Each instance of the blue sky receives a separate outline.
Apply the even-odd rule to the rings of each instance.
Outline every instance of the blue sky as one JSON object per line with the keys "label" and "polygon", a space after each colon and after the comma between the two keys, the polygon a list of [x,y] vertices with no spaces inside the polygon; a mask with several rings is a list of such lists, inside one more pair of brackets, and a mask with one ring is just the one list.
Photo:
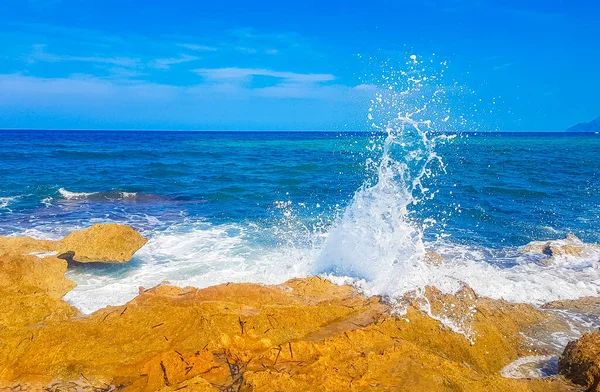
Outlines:
{"label": "blue sky", "polygon": [[0,4],[0,128],[99,129],[310,129],[353,130],[368,129],[367,110],[387,67],[401,67],[409,53],[448,62],[447,72],[470,92],[468,97],[455,97],[450,104],[467,113],[481,130],[530,131],[556,131],[600,116],[600,2],[592,0],[582,1],[488,1],[484,0],[410,1],[370,0],[280,2],[276,1],[106,0],[3,0]]}

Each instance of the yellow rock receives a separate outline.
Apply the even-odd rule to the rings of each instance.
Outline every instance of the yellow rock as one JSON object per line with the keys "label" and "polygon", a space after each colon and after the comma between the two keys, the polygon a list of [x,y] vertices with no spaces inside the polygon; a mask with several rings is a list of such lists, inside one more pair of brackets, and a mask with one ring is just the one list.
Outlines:
{"label": "yellow rock", "polygon": [[21,352],[25,352],[33,336],[33,330],[39,328],[40,324],[51,320],[58,321],[69,320],[80,313],[60,298],[74,287],[74,283],[64,277],[67,266],[66,261],[55,258],[40,258],[33,256],[4,256],[0,257],[0,375],[2,375],[2,365]]}
{"label": "yellow rock", "polygon": [[140,249],[147,241],[147,240],[131,227],[123,225],[111,224],[98,224],[84,230],[73,232],[65,237],[58,244],[57,250],[60,258],[71,259],[83,263],[91,262],[114,263],[121,263],[128,262],[136,251]]}
{"label": "yellow rock", "polygon": [[546,264],[553,264],[555,257],[566,256],[583,256],[587,251],[600,250],[600,245],[594,244],[584,244],[579,238],[572,234],[568,234],[565,239],[561,240],[545,241],[535,241],[528,244],[522,249],[522,253],[543,254],[550,257],[545,260]]}
{"label": "yellow rock", "polygon": [[567,310],[572,311],[576,313],[585,313],[599,317],[600,317],[600,297],[581,297],[581,298],[570,300],[564,300],[554,301],[543,305],[542,308],[547,309],[556,309]]}
{"label": "yellow rock", "polygon": [[8,291],[23,294],[44,294],[54,298],[59,299],[76,286],[75,284],[63,276],[67,269],[67,262],[53,257],[40,258],[35,256],[0,256],[0,288],[4,291]]}
{"label": "yellow rock", "polygon": [[[541,382],[545,391],[564,390],[562,383],[504,379],[499,374],[500,369],[520,356],[533,354],[524,344],[519,333],[543,320],[547,316],[529,306],[476,298],[468,288],[455,296],[444,295],[431,288],[427,294],[433,316],[440,316],[444,303],[454,303],[460,313],[475,306],[478,311],[469,315],[475,335],[475,344],[422,312],[418,303],[409,306],[404,316],[395,316],[376,298],[367,298],[357,294],[349,286],[336,286],[320,278],[294,279],[281,286],[264,286],[252,284],[230,284],[201,289],[161,286],[145,291],[125,306],[104,308],[85,318],[51,319],[21,335],[9,338],[0,355],[0,377],[7,382],[57,382],[99,380],[126,391],[223,390],[258,391],[354,390],[467,391],[533,391]],[[18,341],[27,336],[26,345]]]}
{"label": "yellow rock", "polygon": [[93,262],[108,263],[121,263],[128,262],[132,257],[147,241],[134,229],[126,225],[110,224],[97,224],[89,228],[71,233],[59,241],[40,240],[29,237],[0,237],[0,255],[27,255],[35,253],[46,253],[50,252],[57,253],[59,258],[71,261],[77,261],[83,263]]}
{"label": "yellow rock", "polygon": [[[0,245],[12,242],[19,250],[7,251],[0,261],[0,390],[97,391],[317,391],[526,391],[539,392],[568,391],[572,387],[560,380],[514,380],[501,377],[500,370],[522,356],[547,354],[543,348],[533,347],[524,339],[541,328],[549,331],[555,323],[551,316],[530,306],[480,298],[467,286],[452,296],[430,287],[422,295],[408,294],[401,302],[402,308],[393,309],[379,298],[360,295],[350,286],[338,286],[318,277],[291,280],[281,285],[225,284],[204,289],[174,287],[166,284],[147,290],[142,289],[137,297],[125,305],[105,308],[85,317],[60,298],[75,285],[65,278],[66,261],[51,257],[22,256],[19,252],[65,250],[73,252],[76,259],[103,260],[127,259],[145,241],[129,230],[108,226],[77,232],[57,243],[0,239]],[[125,248],[113,243],[124,240],[133,246]]]}
{"label": "yellow rock", "polygon": [[40,240],[29,237],[0,237],[0,256],[9,255],[27,255],[32,253],[55,252],[55,242],[47,240]]}

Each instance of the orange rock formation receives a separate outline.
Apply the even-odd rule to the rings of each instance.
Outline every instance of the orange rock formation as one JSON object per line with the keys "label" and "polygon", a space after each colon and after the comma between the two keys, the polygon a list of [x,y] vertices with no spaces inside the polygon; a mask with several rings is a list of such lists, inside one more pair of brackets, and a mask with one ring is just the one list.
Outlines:
{"label": "orange rock formation", "polygon": [[84,263],[92,262],[109,263],[121,263],[128,262],[136,252],[148,241],[131,227],[125,225],[111,224],[97,224],[84,230],[72,232],[61,240],[57,241],[39,240],[29,237],[0,237],[0,255],[28,255],[36,253],[43,253],[54,252],[62,259]]}
{"label": "orange rock formation", "polygon": [[[63,275],[68,265],[64,260],[10,254],[0,258],[0,391],[31,390],[67,391],[386,391],[567,391],[573,388],[559,379],[518,380],[502,378],[500,369],[520,357],[546,353],[527,344],[524,337],[549,321],[551,316],[530,306],[479,298],[467,287],[454,295],[446,295],[430,287],[423,297],[406,296],[403,307],[405,313],[397,314],[377,297],[363,297],[348,286],[337,286],[320,278],[295,279],[278,286],[250,284],[226,284],[204,289],[184,288],[163,285],[147,290],[141,289],[138,297],[123,306],[107,307],[85,317],[59,298],[74,286]],[[464,331],[465,335],[455,332],[436,319],[449,320]]]}

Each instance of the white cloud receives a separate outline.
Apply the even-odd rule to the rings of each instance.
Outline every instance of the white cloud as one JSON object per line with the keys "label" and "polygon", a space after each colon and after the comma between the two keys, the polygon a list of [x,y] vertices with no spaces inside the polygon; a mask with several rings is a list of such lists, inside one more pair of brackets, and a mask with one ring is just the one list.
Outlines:
{"label": "white cloud", "polygon": [[151,62],[150,62],[149,66],[153,68],[166,70],[170,68],[170,66],[174,65],[188,62],[195,61],[199,59],[199,57],[183,54],[178,57],[166,58],[157,59]]}
{"label": "white cloud", "polygon": [[0,74],[0,109],[3,114],[0,128],[36,128],[88,129],[92,128],[117,129],[241,129],[328,129],[350,123],[362,124],[368,103],[373,92],[366,86],[352,87],[338,84],[326,85],[313,84],[301,85],[285,84],[274,87],[251,89],[237,83],[227,82],[180,86],[144,82],[134,83],[99,78],[87,75],[80,75],[67,78],[43,78],[12,74]]}
{"label": "white cloud", "polygon": [[62,55],[52,54],[45,51],[45,45],[36,44],[33,51],[28,58],[28,62],[49,62],[53,63],[58,62],[65,62],[69,61],[74,62],[85,62],[107,64],[125,67],[134,67],[139,64],[140,60],[136,58],[124,57],[114,57],[92,56],[84,56]]}
{"label": "white cloud", "polygon": [[289,72],[273,71],[268,69],[258,68],[243,68],[232,67],[228,68],[202,68],[193,70],[198,74],[206,79],[213,81],[228,80],[242,80],[250,78],[254,76],[266,76],[281,79],[285,82],[290,83],[314,83],[329,82],[335,80],[335,76],[330,74],[297,73],[293,72]]}
{"label": "white cloud", "polygon": [[500,65],[494,66],[493,69],[495,71],[497,71],[501,69],[513,66],[514,64],[513,62],[509,62]]}
{"label": "white cloud", "polygon": [[185,43],[180,43],[182,44],[178,44],[178,46],[194,51],[198,51],[211,52],[217,51],[218,49],[214,47],[204,45]]}

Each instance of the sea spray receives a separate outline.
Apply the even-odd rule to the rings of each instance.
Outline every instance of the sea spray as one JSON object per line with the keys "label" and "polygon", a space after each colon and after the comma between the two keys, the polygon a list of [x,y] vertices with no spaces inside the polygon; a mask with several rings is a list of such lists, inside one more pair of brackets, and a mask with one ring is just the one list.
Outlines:
{"label": "sea spray", "polygon": [[[411,209],[425,199],[432,197],[434,193],[424,184],[424,180],[431,177],[444,168],[443,160],[434,152],[438,137],[433,134],[439,113],[428,118],[427,112],[439,109],[444,97],[442,82],[443,71],[426,76],[426,66],[414,56],[410,56],[406,70],[392,72],[392,77],[383,76],[385,83],[372,102],[368,117],[376,131],[385,133],[382,142],[373,141],[372,151],[381,151],[380,157],[367,159],[367,168],[373,168],[376,175],[374,184],[365,183],[356,193],[352,201],[331,230],[321,255],[315,262],[315,272],[347,276],[366,280],[374,293],[383,294],[395,292],[396,280],[423,264],[425,249],[423,242],[423,226],[411,218]],[[444,111],[443,121],[447,122],[448,112]]]}
{"label": "sea spray", "polygon": [[[383,88],[373,100],[368,118],[376,132],[383,132],[383,137],[372,141],[371,151],[381,151],[381,156],[367,159],[366,166],[375,172],[374,183],[365,183],[355,194],[350,204],[330,231],[322,252],[313,265],[315,273],[325,273],[335,281],[342,277],[354,278],[353,283],[367,294],[386,296],[402,314],[407,296],[426,313],[458,333],[462,333],[473,342],[471,327],[474,308],[457,315],[452,309],[444,306],[439,314],[434,313],[425,294],[425,287],[432,284],[430,270],[435,267],[425,261],[426,251],[422,233],[432,219],[416,220],[413,213],[421,204],[434,197],[435,193],[427,184],[439,173],[445,170],[443,160],[435,151],[436,144],[449,138],[442,131],[446,130],[450,116],[445,102],[444,63],[438,72],[429,75],[430,69],[415,56],[410,56],[405,70],[392,72],[393,78],[385,77]],[[454,282],[456,290],[463,286],[460,282]]]}

